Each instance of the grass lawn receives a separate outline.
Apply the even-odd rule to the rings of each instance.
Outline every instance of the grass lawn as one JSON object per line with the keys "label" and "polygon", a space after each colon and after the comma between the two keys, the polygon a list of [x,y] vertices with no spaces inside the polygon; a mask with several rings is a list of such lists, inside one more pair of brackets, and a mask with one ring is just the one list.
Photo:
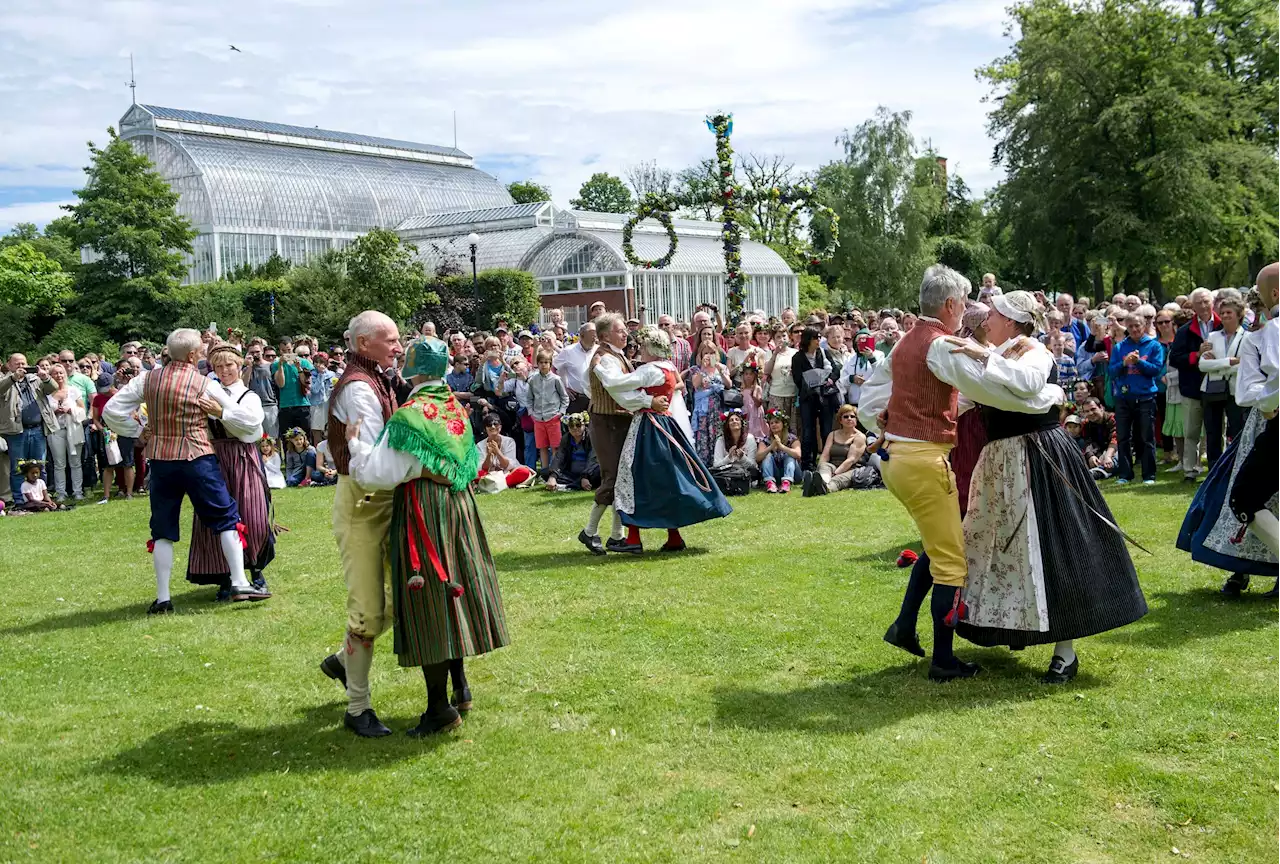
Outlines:
{"label": "grass lawn", "polygon": [[[345,593],[329,525],[332,490],[288,490],[278,496],[278,517],[288,528],[268,577],[277,597],[263,604],[219,605],[175,574],[177,615],[156,620],[142,614],[153,595],[145,500],[1,522],[0,685],[0,861],[644,861],[687,860],[957,862],[1275,861],[1277,852],[1277,607],[1255,590],[1235,603],[1217,597],[1221,573],[1191,562],[1172,545],[1191,492],[1179,483],[1107,492],[1120,522],[1156,555],[1133,553],[1152,612],[1138,624],[1078,643],[1083,669],[1074,685],[1055,689],[1037,683],[1050,651],[958,650],[987,667],[980,679],[941,686],[925,680],[925,667],[879,638],[899,605],[906,573],[892,561],[914,538],[903,509],[886,492],[852,492],[813,499],[752,494],[724,521],[687,530],[691,552],[676,556],[590,558],[574,539],[589,505],[583,495],[514,492],[483,499],[481,507],[499,571],[514,643],[468,665],[477,707],[459,731],[437,740],[358,740],[341,728],[344,696],[315,666],[342,638]],[[374,706],[397,734],[415,724],[426,698],[419,672],[397,668],[389,637],[379,642],[373,677]]]}

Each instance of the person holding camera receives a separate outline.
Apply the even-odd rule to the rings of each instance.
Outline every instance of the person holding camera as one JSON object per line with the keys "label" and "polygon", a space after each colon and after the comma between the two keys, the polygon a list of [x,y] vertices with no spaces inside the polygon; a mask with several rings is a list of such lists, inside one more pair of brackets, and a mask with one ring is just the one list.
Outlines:
{"label": "person holding camera", "polygon": [[58,426],[58,420],[54,415],[52,406],[44,396],[57,390],[46,367],[28,367],[26,355],[15,353],[10,356],[6,368],[6,374],[0,377],[0,433],[6,441],[10,467],[10,484],[15,507],[23,503],[22,488],[23,476],[18,463],[27,460],[45,460],[47,439]]}
{"label": "person holding camera", "polygon": [[278,439],[279,433],[278,405],[277,388],[273,379],[271,361],[267,360],[265,342],[257,336],[250,341],[240,380],[258,397],[262,407],[264,416],[262,425],[264,434],[269,438]]}
{"label": "person holding camera", "polygon": [[791,372],[799,397],[800,436],[802,452],[801,469],[805,471],[815,470],[822,443],[832,431],[835,412],[840,400],[837,382],[840,368],[820,345],[821,333],[817,327],[808,326],[801,332],[799,348],[792,361]]}
{"label": "person holding camera", "polygon": [[309,398],[310,382],[314,367],[309,359],[310,345],[303,346],[303,352],[295,352],[293,343],[286,338],[279,343],[279,358],[270,367],[274,383],[278,389],[278,425],[287,428],[299,428],[309,435],[311,426],[311,414]]}

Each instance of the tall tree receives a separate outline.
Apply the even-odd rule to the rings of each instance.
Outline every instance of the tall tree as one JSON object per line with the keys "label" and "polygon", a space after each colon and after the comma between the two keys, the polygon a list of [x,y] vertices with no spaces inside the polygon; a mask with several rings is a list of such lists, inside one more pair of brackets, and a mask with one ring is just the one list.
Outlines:
{"label": "tall tree", "polygon": [[695,206],[682,209],[682,214],[689,217],[713,221],[719,218],[721,206],[719,200],[720,180],[716,161],[710,157],[702,160],[696,165],[680,170],[674,177],[674,186],[676,193],[699,203]]}
{"label": "tall tree", "polygon": [[531,180],[523,181],[513,181],[507,185],[507,190],[516,204],[525,204],[552,200],[550,189]]}
{"label": "tall tree", "polygon": [[79,203],[67,206],[73,220],[76,245],[91,248],[93,260],[78,268],[76,311],[83,320],[102,327],[111,337],[119,339],[137,335],[158,339],[167,325],[165,298],[185,275],[184,253],[189,253],[195,233],[187,219],[175,212],[179,197],[153,167],[149,159],[118,137],[110,127],[108,144],[101,149],[90,142],[91,163],[84,169],[89,181],[76,193]]}
{"label": "tall tree", "polygon": [[668,195],[676,188],[675,176],[668,170],[659,166],[655,159],[641,162],[629,168],[627,172],[627,181],[634,193],[637,201],[641,200],[648,194]]}
{"label": "tall tree", "polygon": [[394,231],[376,228],[354,240],[342,253],[350,283],[363,295],[362,301],[369,308],[378,309],[397,321],[403,322],[422,305],[426,279],[422,263],[415,258],[418,249],[410,244],[401,244],[399,237]]}
{"label": "tall tree", "polygon": [[24,241],[0,246],[0,304],[22,307],[31,311],[46,314],[56,314],[62,312],[62,304],[71,297],[72,277],[64,272],[58,262],[47,257],[29,242]]}
{"label": "tall tree", "polygon": [[791,217],[790,208],[769,197],[770,189],[785,187],[795,181],[794,165],[780,155],[748,153],[740,157],[739,164],[745,177],[744,186],[755,195],[755,200],[746,210],[750,218],[749,231],[751,239],[768,244],[791,245],[795,238],[795,224]]}
{"label": "tall tree", "polygon": [[627,213],[633,211],[634,205],[630,191],[624,182],[619,178],[604,172],[594,173],[581,187],[577,198],[571,199],[570,206],[576,209],[596,212]]}
{"label": "tall tree", "polygon": [[33,223],[19,223],[6,235],[0,238],[0,249],[20,243],[26,243],[48,258],[57,262],[63,272],[74,273],[80,265],[80,254],[73,241],[66,232],[67,217],[60,217],[48,224],[42,234]]}

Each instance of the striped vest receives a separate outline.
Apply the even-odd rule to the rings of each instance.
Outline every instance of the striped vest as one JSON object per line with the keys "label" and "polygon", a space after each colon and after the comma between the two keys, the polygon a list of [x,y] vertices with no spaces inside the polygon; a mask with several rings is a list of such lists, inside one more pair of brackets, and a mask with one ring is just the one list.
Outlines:
{"label": "striped vest", "polygon": [[198,406],[197,400],[205,391],[209,382],[193,364],[172,361],[147,373],[144,389],[144,399],[147,409],[147,424],[148,438],[143,454],[149,459],[163,461],[190,461],[213,453],[208,436],[207,414]]}
{"label": "striped vest", "polygon": [[888,434],[936,443],[956,444],[956,432],[958,391],[938,378],[927,367],[927,355],[932,342],[949,334],[939,325],[921,318],[892,351],[892,373],[893,383],[887,410],[887,423],[884,431]]}
{"label": "striped vest", "polygon": [[626,415],[630,413],[616,402],[594,373],[595,366],[600,360],[603,352],[608,351],[620,362],[625,372],[629,373],[633,371],[633,367],[624,355],[602,341],[598,346],[590,361],[588,372],[588,382],[590,401],[589,412],[599,414]]}

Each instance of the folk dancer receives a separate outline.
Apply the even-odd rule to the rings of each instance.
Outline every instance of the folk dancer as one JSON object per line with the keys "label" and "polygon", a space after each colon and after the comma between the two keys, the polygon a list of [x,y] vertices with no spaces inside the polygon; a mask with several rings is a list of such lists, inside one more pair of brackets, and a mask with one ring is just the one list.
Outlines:
{"label": "folk dancer", "polygon": [[166,340],[169,363],[133,379],[110,399],[102,410],[103,421],[117,435],[129,428],[131,415],[146,403],[148,420],[144,453],[150,465],[150,548],[158,593],[147,614],[165,614],[174,612],[169,589],[174,556],[174,544],[180,537],[180,511],[183,498],[188,496],[202,523],[216,535],[228,569],[231,602],[258,601],[271,597],[267,589],[251,586],[244,574],[244,539],[238,507],[230,495],[208,437],[206,416],[216,402],[224,411],[233,404],[220,384],[200,374],[197,365],[205,349],[199,331],[184,328],[173,331]]}
{"label": "folk dancer", "polygon": [[333,508],[333,529],[348,591],[344,649],[325,658],[320,665],[323,673],[342,684],[349,700],[343,723],[360,737],[380,737],[391,734],[372,709],[369,679],[375,639],[393,624],[393,610],[389,581],[386,577],[387,543],[394,501],[391,492],[366,490],[350,474],[350,453],[347,436],[348,425],[357,427],[359,440],[372,448],[395,409],[388,375],[403,352],[396,323],[380,312],[368,310],[351,319],[348,331],[351,349],[345,370],[331,392],[327,422],[327,439],[338,477]]}
{"label": "folk dancer", "polygon": [[[408,345],[403,373],[414,385],[407,401],[390,418],[376,444],[369,446],[360,435],[359,421],[347,427],[346,435],[351,454],[350,475],[363,489],[393,492],[390,555],[395,628],[394,648],[401,666],[422,668],[429,702],[416,727],[407,733],[414,738],[454,729],[473,704],[464,669],[464,658],[490,652],[508,644],[504,612],[494,564],[470,485],[480,464],[463,407],[442,379],[448,366],[447,344],[433,337],[421,337]],[[446,690],[452,677],[452,700]]]}

